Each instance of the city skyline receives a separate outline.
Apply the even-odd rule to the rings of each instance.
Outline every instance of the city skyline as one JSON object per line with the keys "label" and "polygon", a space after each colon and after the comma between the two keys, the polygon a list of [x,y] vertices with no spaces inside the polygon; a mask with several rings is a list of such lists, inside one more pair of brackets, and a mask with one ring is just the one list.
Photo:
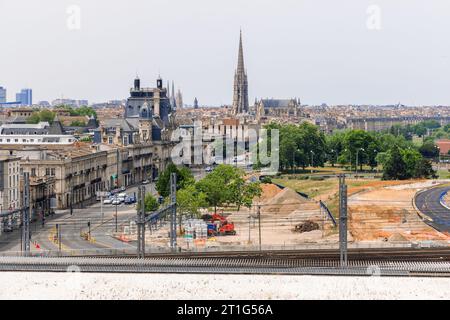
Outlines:
{"label": "city skyline", "polygon": [[[130,83],[137,72],[145,85],[152,84],[160,73],[164,80],[174,80],[189,105],[197,97],[203,105],[231,105],[233,100],[232,91],[239,31],[242,27],[245,40],[245,58],[248,75],[250,104],[257,98],[300,97],[304,104],[363,104],[450,105],[449,81],[446,76],[450,71],[448,52],[449,46],[444,39],[450,24],[445,15],[450,5],[439,1],[429,1],[426,7],[419,1],[377,1],[381,28],[370,29],[368,25],[377,11],[371,10],[372,1],[351,1],[345,5],[330,2],[286,1],[282,5],[269,1],[248,2],[244,5],[237,1],[216,3],[201,0],[188,4],[181,1],[135,3],[135,7],[116,1],[90,3],[83,0],[77,2],[80,12],[80,29],[71,30],[67,24],[73,13],[69,2],[36,4],[31,1],[16,2],[4,0],[0,2],[0,27],[4,30],[0,85],[8,89],[8,101],[13,100],[13,94],[26,87],[33,88],[34,101],[55,99],[61,96],[98,102],[127,98]],[[158,16],[148,20],[146,13],[150,10],[159,12]],[[163,50],[155,50],[153,43],[159,43]],[[29,42],[16,42],[20,37],[26,37]],[[9,12],[23,12],[14,16]]]}

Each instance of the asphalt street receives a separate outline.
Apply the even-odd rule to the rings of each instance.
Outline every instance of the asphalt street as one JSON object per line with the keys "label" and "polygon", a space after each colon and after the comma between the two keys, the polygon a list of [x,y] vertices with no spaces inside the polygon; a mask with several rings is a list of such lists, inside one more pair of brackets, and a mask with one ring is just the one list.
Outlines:
{"label": "asphalt street", "polygon": [[[134,249],[137,245],[118,240],[112,236],[116,228],[116,220],[115,218],[116,206],[107,204],[101,205],[100,200],[92,205],[82,209],[74,209],[71,216],[69,210],[57,211],[54,216],[46,218],[45,226],[40,220],[31,224],[31,251],[36,252],[44,250],[50,250],[54,251],[83,250],[120,249]],[[19,252],[21,249],[21,234],[19,229],[11,233],[5,233],[0,236],[0,252]],[[117,220],[118,230],[120,231],[122,225],[129,225],[129,222],[136,217],[136,212],[135,205],[128,205],[122,204],[117,207]],[[205,170],[200,169],[191,171],[197,181],[201,179],[205,176]],[[156,194],[155,184],[146,184],[146,193]],[[56,226],[57,224],[61,234],[61,245],[53,240],[56,236]],[[126,193],[130,195],[138,193],[138,187],[134,186],[127,189]],[[88,221],[91,225],[91,237],[90,241],[81,235],[88,233]]]}
{"label": "asphalt street", "polygon": [[428,190],[421,193],[416,197],[415,202],[416,206],[423,214],[432,219],[432,221],[425,220],[429,225],[442,232],[450,232],[450,210],[443,206],[440,202],[441,195],[449,191],[450,187],[436,187]]}

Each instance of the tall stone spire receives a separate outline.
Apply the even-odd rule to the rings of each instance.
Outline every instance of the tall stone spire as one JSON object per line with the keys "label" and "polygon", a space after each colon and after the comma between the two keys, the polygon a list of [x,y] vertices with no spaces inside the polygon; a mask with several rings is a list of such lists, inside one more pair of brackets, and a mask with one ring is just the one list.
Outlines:
{"label": "tall stone spire", "polygon": [[238,60],[238,65],[235,73],[234,82],[233,108],[234,115],[235,114],[247,113],[249,111],[248,88],[248,81],[246,71],[244,65],[243,43],[242,38],[242,30],[240,33],[239,49]]}
{"label": "tall stone spire", "polygon": [[245,72],[244,61],[243,47],[242,38],[242,31],[240,31],[239,51],[238,58],[238,65],[237,70],[240,72]]}

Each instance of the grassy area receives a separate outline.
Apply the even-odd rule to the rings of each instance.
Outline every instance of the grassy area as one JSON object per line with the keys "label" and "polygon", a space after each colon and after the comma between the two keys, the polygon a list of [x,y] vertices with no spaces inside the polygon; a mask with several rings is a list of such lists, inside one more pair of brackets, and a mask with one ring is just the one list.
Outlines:
{"label": "grassy area", "polygon": [[295,179],[295,177],[283,177],[279,179],[273,179],[273,182],[295,190],[299,192],[306,193],[309,197],[314,198],[324,195],[338,189],[338,179],[334,178],[326,179],[322,181],[307,180],[303,180]]}
{"label": "grassy area", "polygon": [[439,179],[450,179],[450,172],[447,170],[438,170],[437,173],[439,177]]}
{"label": "grassy area", "polygon": [[[289,176],[284,176],[278,179],[272,179],[273,182],[300,192],[305,193],[311,198],[324,201],[334,216],[338,216],[338,178],[331,178],[319,181],[311,180],[301,180],[296,177],[298,176],[287,175]],[[379,185],[390,184],[394,182],[388,182],[373,179],[346,179],[346,181],[350,194],[369,185]],[[402,182],[395,182],[396,183],[404,183]]]}

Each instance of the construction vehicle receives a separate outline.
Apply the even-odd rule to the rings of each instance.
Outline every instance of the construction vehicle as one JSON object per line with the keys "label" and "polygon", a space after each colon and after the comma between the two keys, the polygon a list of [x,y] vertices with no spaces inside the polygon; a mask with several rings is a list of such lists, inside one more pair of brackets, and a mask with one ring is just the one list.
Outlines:
{"label": "construction vehicle", "polygon": [[210,237],[215,236],[236,235],[235,227],[233,222],[229,222],[226,218],[218,214],[207,214],[202,216],[202,218],[207,224],[207,229],[209,238]]}

